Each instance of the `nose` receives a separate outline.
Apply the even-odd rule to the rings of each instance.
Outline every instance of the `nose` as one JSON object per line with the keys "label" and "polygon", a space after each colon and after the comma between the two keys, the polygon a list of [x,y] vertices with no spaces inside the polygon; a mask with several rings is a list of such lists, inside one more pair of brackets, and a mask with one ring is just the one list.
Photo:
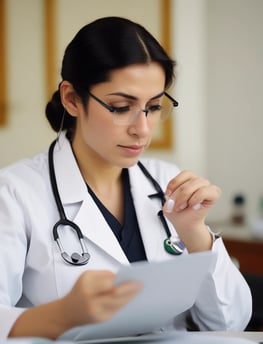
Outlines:
{"label": "nose", "polygon": [[149,123],[147,118],[148,112],[147,110],[143,110],[139,111],[136,117],[129,127],[131,133],[134,135],[136,134],[139,137],[145,137],[149,135],[150,131]]}

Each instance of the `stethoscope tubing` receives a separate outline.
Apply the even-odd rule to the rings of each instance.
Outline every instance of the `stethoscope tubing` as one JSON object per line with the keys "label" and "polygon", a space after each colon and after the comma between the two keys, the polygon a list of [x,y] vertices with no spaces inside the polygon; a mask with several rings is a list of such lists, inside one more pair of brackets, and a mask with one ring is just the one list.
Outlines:
{"label": "stethoscope tubing", "polygon": [[[55,201],[58,211],[59,215],[59,219],[53,227],[53,237],[58,246],[61,253],[62,258],[68,263],[74,265],[82,265],[87,264],[90,258],[88,251],[84,242],[84,238],[81,230],[77,224],[67,218],[60,197],[56,179],[54,164],[54,149],[58,141],[56,138],[51,144],[49,148],[48,157],[49,169],[50,181]],[[73,229],[76,233],[78,237],[80,243],[81,249],[81,253],[73,253],[71,256],[65,252],[65,251],[59,237],[58,230],[60,226],[67,226]],[[164,249],[169,253],[174,255],[178,255],[182,253],[184,249],[183,243],[179,241],[175,242],[172,239],[172,234],[163,213],[162,208],[157,214],[159,218],[166,233],[167,238],[164,241]],[[152,198],[159,198],[163,207],[165,200],[165,195],[160,185],[152,176],[142,163],[138,160],[138,165],[145,176],[150,181],[157,192],[147,197]]]}
{"label": "stethoscope tubing", "polygon": [[[84,242],[84,238],[81,230],[77,224],[67,218],[59,194],[59,192],[56,180],[53,157],[54,155],[54,150],[57,140],[54,140],[50,146],[48,155],[49,165],[50,180],[53,193],[59,214],[60,219],[57,221],[53,227],[53,237],[57,244],[61,253],[63,259],[70,264],[75,265],[86,265],[90,258],[90,254],[89,254]],[[67,226],[73,229],[76,233],[78,237],[80,243],[81,249],[81,254],[77,253],[73,253],[71,256],[64,250],[63,246],[59,237],[58,230],[60,226]]]}

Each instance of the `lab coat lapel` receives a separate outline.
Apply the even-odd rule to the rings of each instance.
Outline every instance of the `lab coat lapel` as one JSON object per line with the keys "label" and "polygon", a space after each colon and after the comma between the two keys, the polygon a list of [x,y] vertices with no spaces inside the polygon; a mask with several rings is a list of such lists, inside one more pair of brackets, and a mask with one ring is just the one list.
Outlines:
{"label": "lab coat lapel", "polygon": [[158,212],[161,208],[161,202],[160,198],[149,198],[149,195],[156,194],[156,190],[151,183],[147,178],[142,172],[140,168],[137,165],[129,169],[130,175],[131,190],[133,198],[140,230],[144,245],[147,257],[149,261],[153,260],[157,260],[162,256],[164,256],[163,242],[165,235],[165,233],[158,216]]}
{"label": "lab coat lapel", "polygon": [[[79,226],[85,238],[86,237],[92,241],[105,252],[117,260],[122,263],[129,263],[119,244],[115,236],[105,220],[103,216],[88,192],[87,187],[81,174],[76,161],[69,142],[62,134],[54,151],[54,163],[60,197],[67,216]],[[73,213],[76,215],[68,216],[69,208],[74,208]]]}
{"label": "lab coat lapel", "polygon": [[105,252],[123,264],[127,264],[128,260],[111,229],[104,218],[102,214],[95,203],[90,195],[87,190],[87,194],[82,204],[77,215],[74,220],[78,224],[82,231],[84,236],[85,236],[92,241]]}

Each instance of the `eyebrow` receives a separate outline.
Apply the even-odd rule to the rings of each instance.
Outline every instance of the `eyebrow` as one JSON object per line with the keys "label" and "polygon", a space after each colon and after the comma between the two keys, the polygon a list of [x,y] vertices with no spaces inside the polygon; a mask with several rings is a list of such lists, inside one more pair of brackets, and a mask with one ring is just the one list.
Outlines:
{"label": "eyebrow", "polygon": [[[138,100],[138,98],[134,96],[121,92],[117,92],[115,93],[111,93],[107,95],[114,95],[121,96],[128,99],[133,100]],[[164,91],[160,93],[153,97],[149,99],[149,101],[152,100],[159,98],[164,95]]]}

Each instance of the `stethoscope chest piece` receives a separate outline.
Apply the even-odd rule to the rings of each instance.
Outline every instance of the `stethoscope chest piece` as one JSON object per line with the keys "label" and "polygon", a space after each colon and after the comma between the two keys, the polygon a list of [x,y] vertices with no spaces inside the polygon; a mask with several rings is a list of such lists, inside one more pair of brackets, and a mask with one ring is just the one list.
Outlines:
{"label": "stethoscope chest piece", "polygon": [[61,255],[64,260],[68,263],[72,265],[83,265],[87,264],[90,258],[90,254],[86,252],[84,252],[81,254],[76,252],[72,253],[72,255],[71,256],[64,251],[65,252],[61,252]]}
{"label": "stethoscope chest piece", "polygon": [[[80,229],[75,223],[71,221],[66,218],[62,219],[61,219],[54,225],[53,230],[53,236],[58,246],[61,253],[62,258],[68,263],[74,265],[83,265],[87,264],[90,258],[90,254],[88,252],[84,242],[84,238],[82,233]],[[73,230],[74,230],[76,234],[78,237],[82,252],[81,253],[75,252],[74,252],[70,255],[65,251],[63,247],[58,234],[58,230],[59,226],[67,226]]]}
{"label": "stethoscope chest piece", "polygon": [[183,253],[185,247],[181,240],[177,240],[179,239],[174,240],[171,232],[166,221],[162,210],[161,209],[158,213],[158,215],[162,223],[164,228],[167,235],[167,237],[164,241],[164,248],[167,253],[174,255],[179,255]]}
{"label": "stethoscope chest piece", "polygon": [[172,239],[170,238],[166,238],[164,241],[164,247],[166,251],[167,252],[173,255],[179,255],[183,253],[184,247],[183,243],[181,241],[177,242],[172,241]]}

